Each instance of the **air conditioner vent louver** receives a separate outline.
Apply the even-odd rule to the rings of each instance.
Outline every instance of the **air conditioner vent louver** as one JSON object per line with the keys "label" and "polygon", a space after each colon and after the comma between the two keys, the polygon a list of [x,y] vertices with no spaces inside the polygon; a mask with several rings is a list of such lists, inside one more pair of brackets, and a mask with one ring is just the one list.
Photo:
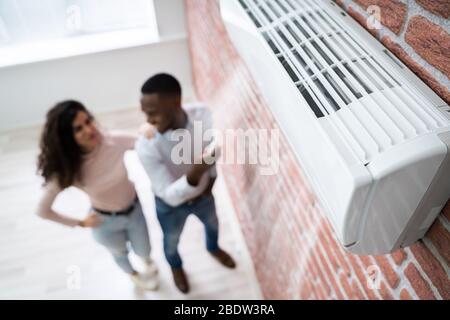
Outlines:
{"label": "air conditioner vent louver", "polygon": [[[386,70],[377,58],[367,52],[341,24],[320,6],[320,1],[306,0],[238,0],[255,25],[317,118],[329,117],[332,125],[358,158],[365,164],[369,163],[373,157],[400,143],[448,124],[447,120],[423,97]],[[396,109],[393,104],[399,105]]]}

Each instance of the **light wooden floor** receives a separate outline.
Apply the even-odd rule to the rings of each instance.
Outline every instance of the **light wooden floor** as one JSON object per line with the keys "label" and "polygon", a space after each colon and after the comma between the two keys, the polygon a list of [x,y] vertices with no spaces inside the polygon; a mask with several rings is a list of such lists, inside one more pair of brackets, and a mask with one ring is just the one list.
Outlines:
{"label": "light wooden floor", "polygon": [[[132,179],[136,184],[146,215],[153,247],[152,255],[158,265],[160,273],[160,290],[153,292],[136,290],[128,278],[114,263],[108,252],[94,241],[89,230],[65,227],[38,218],[34,212],[40,193],[40,180],[35,173],[35,165],[40,128],[29,128],[0,133],[0,202],[2,206],[0,213],[0,299],[260,299],[261,295],[250,258],[222,180],[218,179],[214,191],[216,198],[221,230],[219,243],[237,259],[238,269],[228,270],[217,263],[205,250],[202,225],[194,218],[190,217],[182,235],[180,250],[191,285],[191,292],[187,295],[180,294],[173,284],[170,271],[162,252],[162,234],[154,212],[154,205],[149,182],[133,151],[126,155],[126,162]],[[144,119],[136,108],[118,111],[98,116],[98,120],[105,129],[113,128],[134,132]],[[69,189],[58,197],[54,207],[76,217],[82,217],[87,211],[89,205],[87,197],[77,189]],[[72,281],[79,274],[79,288],[68,286]]]}

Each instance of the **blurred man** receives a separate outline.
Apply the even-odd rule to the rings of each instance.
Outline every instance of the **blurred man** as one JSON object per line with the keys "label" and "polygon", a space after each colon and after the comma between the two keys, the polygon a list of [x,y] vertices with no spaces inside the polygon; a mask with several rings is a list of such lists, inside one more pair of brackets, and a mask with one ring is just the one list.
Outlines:
{"label": "blurred man", "polygon": [[[180,291],[186,294],[189,290],[189,286],[178,250],[179,239],[187,218],[191,213],[197,216],[205,226],[207,250],[221,263],[228,268],[235,268],[235,263],[231,256],[218,246],[218,221],[215,208],[215,202],[211,190],[216,177],[215,164],[210,161],[214,155],[215,148],[206,148],[209,142],[203,140],[203,132],[212,127],[212,117],[210,111],[203,105],[181,106],[182,90],[180,84],[173,76],[166,74],[157,74],[146,81],[141,90],[141,109],[145,113],[147,120],[156,130],[154,137],[150,139],[142,137],[136,142],[136,151],[151,181],[155,199],[157,215],[164,234],[164,250],[166,258],[171,267],[175,284]],[[179,154],[173,150],[181,146],[185,148],[181,151],[183,160],[175,157]],[[200,150],[199,154],[195,154],[196,149]],[[175,136],[181,138],[176,141]]]}

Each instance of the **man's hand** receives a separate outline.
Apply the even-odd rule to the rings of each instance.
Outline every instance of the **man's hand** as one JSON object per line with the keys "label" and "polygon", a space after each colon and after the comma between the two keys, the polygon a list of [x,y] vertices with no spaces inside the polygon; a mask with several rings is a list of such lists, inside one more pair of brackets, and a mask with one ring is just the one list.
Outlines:
{"label": "man's hand", "polygon": [[139,134],[140,134],[144,136],[149,140],[151,140],[154,136],[154,127],[148,123],[145,123],[141,125],[139,129]]}
{"label": "man's hand", "polygon": [[79,226],[86,228],[94,228],[100,226],[103,221],[103,220],[100,216],[96,214],[91,212],[88,216],[79,222]]}
{"label": "man's hand", "polygon": [[215,163],[213,160],[215,156],[215,149],[206,149],[204,153],[202,155],[200,161],[198,160],[193,164],[191,169],[188,173],[187,176],[187,180],[189,184],[193,186],[197,186],[203,174],[211,168]]}
{"label": "man's hand", "polygon": [[203,193],[203,195],[210,196],[212,195],[212,189],[216,180],[216,177],[210,177],[210,180],[207,187],[206,188]]}
{"label": "man's hand", "polygon": [[192,186],[197,186],[203,174],[210,169],[213,165],[202,162],[202,163],[197,164],[193,164],[190,171],[189,171],[187,175],[187,179],[188,183]]}

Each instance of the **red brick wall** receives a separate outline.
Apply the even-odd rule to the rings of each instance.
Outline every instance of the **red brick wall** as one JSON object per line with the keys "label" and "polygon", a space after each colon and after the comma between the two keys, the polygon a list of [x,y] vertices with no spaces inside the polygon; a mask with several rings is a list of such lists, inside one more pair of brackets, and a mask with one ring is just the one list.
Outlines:
{"label": "red brick wall", "polygon": [[[281,152],[280,171],[277,175],[269,176],[260,175],[258,165],[223,165],[221,169],[226,182],[254,263],[264,297],[270,299],[450,299],[449,264],[450,235],[449,231],[450,210],[440,216],[436,221],[425,239],[412,246],[389,255],[377,256],[357,256],[344,251],[338,242],[328,221],[317,205],[316,198],[284,137],[281,137],[280,146]],[[207,102],[214,111],[216,123],[221,129],[230,128],[277,128],[277,124],[261,96],[245,65],[231,44],[221,20],[217,0],[185,0],[188,22],[190,52],[192,61],[194,86],[200,99]],[[366,284],[367,267],[375,265],[380,268],[381,285],[379,290],[370,290]]]}

